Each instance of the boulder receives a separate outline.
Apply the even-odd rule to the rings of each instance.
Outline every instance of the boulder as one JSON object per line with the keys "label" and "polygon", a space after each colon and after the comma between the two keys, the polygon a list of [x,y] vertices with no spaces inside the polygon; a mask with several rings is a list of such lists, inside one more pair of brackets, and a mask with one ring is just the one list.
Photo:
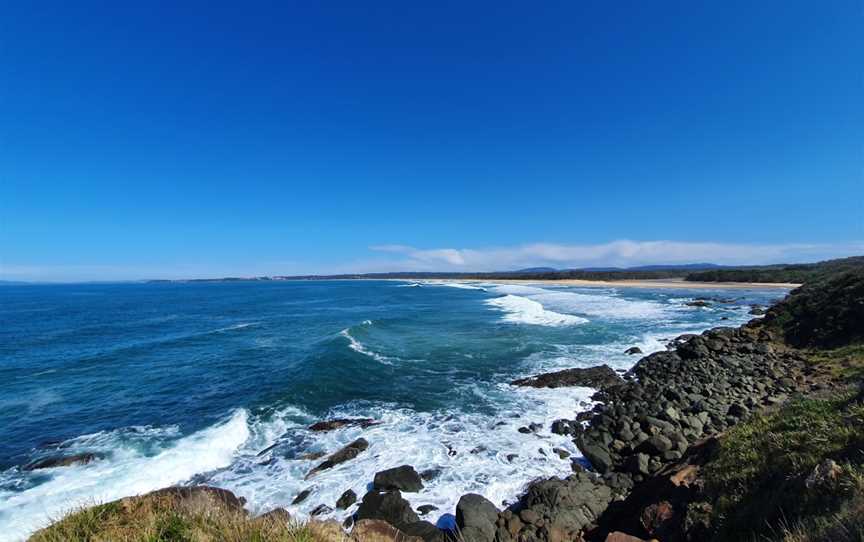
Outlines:
{"label": "boulder", "polygon": [[461,534],[466,541],[479,542],[491,542],[495,539],[496,525],[498,517],[498,511],[494,504],[478,494],[466,494],[461,497],[456,506],[456,522]]}
{"label": "boulder", "polygon": [[589,441],[580,435],[576,442],[579,449],[595,470],[601,474],[604,474],[612,468],[613,462],[608,450],[604,447],[597,443]]}
{"label": "boulder", "polygon": [[409,502],[403,498],[398,490],[388,491],[373,489],[365,494],[355,516],[358,521],[364,519],[380,519],[400,529],[420,520],[411,507]]}
{"label": "boulder", "polygon": [[306,475],[306,479],[308,479],[318,472],[328,469],[354,458],[369,447],[369,443],[365,439],[359,438],[328,457],[324,461],[314,468]]}
{"label": "boulder", "polygon": [[625,354],[630,355],[641,354],[644,352],[638,347],[634,346],[625,350]]}
{"label": "boulder", "polygon": [[423,485],[421,477],[412,466],[406,465],[397,467],[378,472],[374,475],[373,488],[381,490],[398,490],[408,492],[416,492],[423,488]]}
{"label": "boulder", "polygon": [[336,503],[336,507],[339,509],[346,509],[352,505],[357,501],[357,497],[356,493],[352,489],[348,489],[340,496]]}

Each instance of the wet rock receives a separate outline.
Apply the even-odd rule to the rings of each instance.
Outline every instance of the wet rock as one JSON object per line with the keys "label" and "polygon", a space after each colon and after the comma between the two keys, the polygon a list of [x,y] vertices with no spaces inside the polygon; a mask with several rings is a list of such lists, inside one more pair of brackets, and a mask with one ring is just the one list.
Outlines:
{"label": "wet rock", "polygon": [[617,373],[607,365],[588,368],[576,368],[542,374],[531,377],[512,381],[513,385],[541,388],[543,387],[552,388],[572,386],[580,386],[601,389],[619,384],[623,381]]}
{"label": "wet rock", "polygon": [[553,448],[552,451],[562,459],[566,459],[570,457],[570,452],[560,448]]}
{"label": "wet rock", "polygon": [[441,474],[442,470],[438,468],[434,468],[432,469],[428,469],[420,472],[420,476],[423,481],[430,481],[436,478]]}
{"label": "wet rock", "polygon": [[[562,419],[553,421],[551,425],[551,432],[554,434],[565,435],[569,435],[577,433],[578,431],[575,426],[579,425],[579,424],[570,420]],[[581,426],[578,428],[581,429]]]}
{"label": "wet rock", "polygon": [[59,456],[44,458],[33,462],[23,467],[23,470],[30,471],[42,469],[64,467],[76,465],[83,465],[88,464],[96,460],[97,456],[92,453],[81,453],[67,456]]}
{"label": "wet rock", "polygon": [[493,503],[478,494],[468,494],[462,496],[456,506],[456,522],[464,539],[476,542],[491,542],[495,539],[496,523],[498,516],[498,511]]}
{"label": "wet rock", "polygon": [[316,516],[323,515],[327,514],[333,511],[330,507],[324,504],[320,504],[310,512],[310,515],[314,517]]}
{"label": "wet rock", "polygon": [[381,490],[398,490],[408,492],[416,492],[422,490],[423,486],[421,477],[411,465],[403,465],[397,467],[378,472],[374,475],[373,488]]}
{"label": "wet rock", "polygon": [[292,501],[292,505],[295,505],[301,503],[306,500],[311,493],[313,488],[308,488],[301,491]]}
{"label": "wet rock", "polygon": [[628,348],[624,353],[628,355],[642,354],[644,352],[638,347],[633,346],[635,347]]}
{"label": "wet rock", "polygon": [[699,299],[693,301],[685,303],[685,305],[692,307],[697,307],[701,308],[708,307],[711,305],[707,301]]}
{"label": "wet rock", "polygon": [[349,489],[344,492],[339,498],[336,503],[336,507],[339,509],[346,509],[352,505],[357,501],[357,495],[353,490]]}
{"label": "wet rock", "polygon": [[299,455],[296,459],[301,460],[316,460],[323,457],[327,454],[323,452],[310,452]]}
{"label": "wet rock", "polygon": [[329,431],[345,427],[358,426],[365,428],[381,423],[370,418],[339,418],[328,420],[320,421],[308,427],[309,430],[316,432],[322,432]]}
{"label": "wet rock", "polygon": [[365,439],[359,438],[338,451],[331,455],[307,474],[306,479],[308,479],[318,472],[325,470],[352,459],[368,448],[369,444]]}
{"label": "wet rock", "polygon": [[425,504],[427,505],[422,505],[417,508],[417,510],[420,514],[421,515],[426,515],[431,512],[439,509],[437,508],[439,507],[429,504]]}

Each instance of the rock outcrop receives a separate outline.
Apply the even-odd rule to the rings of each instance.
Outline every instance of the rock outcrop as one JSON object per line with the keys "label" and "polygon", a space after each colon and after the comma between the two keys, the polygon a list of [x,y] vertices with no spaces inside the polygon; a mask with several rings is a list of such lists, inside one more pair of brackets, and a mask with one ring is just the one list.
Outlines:
{"label": "rock outcrop", "polygon": [[594,367],[586,368],[576,368],[546,373],[513,381],[513,385],[541,388],[554,388],[572,386],[581,386],[602,389],[620,384],[622,381],[619,375],[606,364]]}
{"label": "rock outcrop", "polygon": [[336,452],[327,457],[324,461],[315,467],[307,474],[306,479],[310,478],[320,471],[326,470],[352,459],[368,448],[369,444],[365,439],[359,438]]}

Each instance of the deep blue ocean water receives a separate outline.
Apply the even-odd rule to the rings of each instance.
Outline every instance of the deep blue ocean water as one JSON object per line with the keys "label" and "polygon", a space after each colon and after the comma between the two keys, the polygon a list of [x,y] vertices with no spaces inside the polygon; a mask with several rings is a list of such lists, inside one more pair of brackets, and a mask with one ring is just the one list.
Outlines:
{"label": "deep blue ocean water", "polygon": [[[281,505],[302,516],[321,503],[331,505],[349,487],[362,496],[375,471],[407,463],[418,469],[440,469],[440,474],[419,493],[406,495],[412,503],[439,506],[428,520],[452,512],[460,494],[477,491],[500,505],[513,500],[528,481],[536,477],[567,474],[571,464],[550,451],[556,446],[579,454],[571,442],[548,431],[551,421],[590,407],[591,389],[530,390],[507,385],[514,378],[549,370],[606,363],[627,370],[640,356],[625,356],[624,349],[637,345],[648,354],[678,334],[747,322],[750,303],[767,304],[785,295],[783,290],[669,290],[443,283],[437,284],[390,281],[291,282],[175,283],[23,286],[0,286],[0,540],[18,540],[76,505],[110,500],[178,483],[207,483],[227,488],[246,498],[253,513]],[[318,462],[301,458],[311,452],[331,452],[361,435],[372,444],[359,458],[305,481],[303,476]],[[96,453],[100,459],[88,465],[26,472],[20,466],[43,457],[82,452]],[[383,422],[378,426],[314,433],[305,429],[311,422],[337,416],[367,416]],[[700,295],[731,300],[706,308],[689,307],[685,303]],[[526,435],[517,430],[533,421],[545,424],[542,432]],[[298,492],[312,486],[312,495],[297,507],[289,505]],[[331,514],[341,520],[353,510]]]}

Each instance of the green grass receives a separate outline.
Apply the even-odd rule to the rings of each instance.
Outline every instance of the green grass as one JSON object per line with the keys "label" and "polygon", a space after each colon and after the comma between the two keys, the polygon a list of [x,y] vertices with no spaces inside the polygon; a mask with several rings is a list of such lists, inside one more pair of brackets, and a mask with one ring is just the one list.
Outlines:
{"label": "green grass", "polygon": [[[772,415],[757,415],[729,431],[722,440],[717,458],[705,467],[706,490],[709,494],[718,496],[714,506],[714,525],[719,526],[717,540],[742,540],[742,533],[765,535],[778,532],[785,525],[805,525],[807,521],[827,520],[853,498],[858,498],[864,484],[858,484],[864,446],[864,406],[850,395],[832,400],[801,399],[794,402]],[[844,481],[841,487],[829,492],[805,489],[804,480],[819,463],[829,458],[842,464]]]}
{"label": "green grass", "polygon": [[846,382],[859,382],[864,380],[864,345],[860,344],[846,346],[832,350],[820,350],[809,353],[808,360],[811,364],[825,368],[834,379]]}
{"label": "green grass", "polygon": [[341,529],[332,525],[313,522],[304,524],[277,518],[251,518],[241,510],[232,509],[206,496],[186,501],[166,496],[156,496],[152,494],[79,509],[30,537],[30,542],[339,542],[345,539]]}

